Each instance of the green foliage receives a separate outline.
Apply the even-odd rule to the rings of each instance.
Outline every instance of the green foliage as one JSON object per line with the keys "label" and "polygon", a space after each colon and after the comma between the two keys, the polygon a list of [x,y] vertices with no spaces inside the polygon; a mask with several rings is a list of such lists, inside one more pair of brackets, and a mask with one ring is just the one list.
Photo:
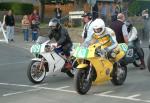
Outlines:
{"label": "green foliage", "polygon": [[129,11],[128,9],[129,13],[130,16],[139,15],[141,7],[140,3],[138,2],[136,1],[138,0],[134,0],[130,5],[129,3]]}
{"label": "green foliage", "polygon": [[[149,7],[150,3],[150,0],[131,0],[133,1],[129,4],[129,8],[128,12],[129,10],[129,15],[132,16],[137,15],[141,15],[141,12],[145,9],[150,9],[150,5]],[[150,13],[150,12],[149,11],[149,13]]]}
{"label": "green foliage", "polygon": [[11,10],[15,13],[13,14],[19,15],[30,14],[31,13],[33,9],[33,5],[32,4],[22,3],[13,2],[10,2],[6,3],[0,3],[0,10],[3,10],[1,11],[6,10],[12,9]]}

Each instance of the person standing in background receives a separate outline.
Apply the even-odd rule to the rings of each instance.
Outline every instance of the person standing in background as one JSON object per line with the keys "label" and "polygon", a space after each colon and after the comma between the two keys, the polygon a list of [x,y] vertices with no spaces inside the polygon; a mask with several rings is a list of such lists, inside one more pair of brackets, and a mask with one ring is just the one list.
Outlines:
{"label": "person standing in background", "polygon": [[14,16],[12,12],[12,10],[9,10],[7,15],[5,17],[6,33],[8,40],[9,41],[14,41],[14,31],[15,21]]}
{"label": "person standing in background", "polygon": [[114,3],[113,2],[110,6],[111,19],[111,23],[112,22],[117,20],[117,15]]}
{"label": "person standing in background", "polygon": [[124,23],[126,19],[125,18],[124,14],[123,13],[119,13],[117,16],[117,20],[112,22],[110,25],[110,29],[111,27],[112,31],[113,29],[116,35],[116,39],[118,43],[128,43],[128,33],[126,24]]}
{"label": "person standing in background", "polygon": [[29,34],[30,22],[27,15],[24,15],[21,23],[22,23],[22,28],[24,36],[24,41],[27,42],[29,41]]}
{"label": "person standing in background", "polygon": [[107,10],[106,3],[103,3],[100,14],[101,14],[100,18],[101,16],[101,20],[102,18],[105,23],[106,25],[107,23]]}
{"label": "person standing in background", "polygon": [[37,10],[34,10],[32,14],[30,16],[30,20],[32,33],[32,42],[35,42],[37,39],[39,31],[40,20],[40,16],[38,14]]}
{"label": "person standing in background", "polygon": [[142,16],[144,20],[148,20],[149,16],[148,9],[146,9],[142,11]]}
{"label": "person standing in background", "polygon": [[62,16],[61,3],[57,3],[55,9],[54,8],[55,18],[57,18],[60,22],[60,20]]}
{"label": "person standing in background", "polygon": [[[85,25],[84,25],[84,28],[82,33],[82,39],[83,39],[83,41],[87,38],[87,36],[90,36],[90,35],[88,35],[89,34],[89,32],[92,32],[92,30],[89,30],[90,27],[93,20],[92,20],[92,14],[91,13],[85,13],[82,16],[83,17],[83,21]],[[93,33],[90,33],[92,35]],[[93,31],[93,32],[95,32]]]}
{"label": "person standing in background", "polygon": [[34,12],[31,14],[29,20],[30,18],[30,22],[32,25],[32,21],[35,20],[36,24],[38,24],[39,26],[40,22],[40,15],[39,17],[38,13],[36,9],[32,11]]}

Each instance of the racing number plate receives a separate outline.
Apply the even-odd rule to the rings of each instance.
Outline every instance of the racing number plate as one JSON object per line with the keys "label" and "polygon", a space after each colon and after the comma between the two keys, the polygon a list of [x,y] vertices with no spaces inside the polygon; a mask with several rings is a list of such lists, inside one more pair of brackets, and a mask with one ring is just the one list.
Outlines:
{"label": "racing number plate", "polygon": [[41,45],[40,44],[36,44],[32,46],[31,49],[31,53],[37,53],[35,54],[40,53],[41,47]]}

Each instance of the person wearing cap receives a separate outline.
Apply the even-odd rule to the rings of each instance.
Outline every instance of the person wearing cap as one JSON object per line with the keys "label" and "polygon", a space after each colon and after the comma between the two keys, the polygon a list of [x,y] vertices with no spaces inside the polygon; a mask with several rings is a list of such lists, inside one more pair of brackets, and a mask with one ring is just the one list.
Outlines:
{"label": "person wearing cap", "polygon": [[92,14],[90,13],[85,13],[81,16],[83,17],[83,21],[85,24],[82,34],[83,43],[85,44],[89,42],[92,38],[92,36],[94,32],[92,26],[93,19],[92,18]]}
{"label": "person wearing cap", "polygon": [[127,25],[128,37],[129,38],[128,41],[128,45],[133,45],[135,48],[139,57],[140,57],[141,64],[140,67],[141,71],[143,69],[145,69],[145,63],[144,58],[140,45],[139,39],[137,34],[137,30],[136,27],[134,27],[131,21],[126,21],[125,25],[126,24]]}
{"label": "person wearing cap", "polygon": [[125,22],[125,15],[123,13],[119,13],[117,16],[117,20],[112,22],[110,25],[110,29],[111,27],[112,31],[113,29],[116,35],[116,39],[118,43],[128,43],[128,34],[127,27],[124,22]]}
{"label": "person wearing cap", "polygon": [[84,40],[87,38],[87,34],[89,30],[88,30],[90,26],[90,25],[92,22],[92,14],[90,13],[85,13],[81,16],[83,17],[83,21],[85,24],[82,34],[83,41]]}

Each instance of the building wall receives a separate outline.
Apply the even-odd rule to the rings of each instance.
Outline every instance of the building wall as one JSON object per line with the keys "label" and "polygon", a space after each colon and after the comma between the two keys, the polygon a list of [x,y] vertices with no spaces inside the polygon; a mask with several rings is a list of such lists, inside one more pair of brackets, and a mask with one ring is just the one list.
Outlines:
{"label": "building wall", "polygon": [[[75,11],[75,8],[73,3],[68,3],[70,4],[61,5],[61,8],[63,12],[63,15],[68,15],[69,13],[69,11]],[[53,9],[54,11],[55,5],[56,4],[48,4],[50,5],[45,5],[45,15],[48,16],[53,16],[54,12]],[[92,11],[91,10],[91,9],[90,5],[86,3],[85,5],[84,3],[83,11],[88,12]],[[110,7],[111,3],[110,2],[106,2],[107,11],[107,15],[110,16]],[[102,7],[103,3],[104,2],[100,2],[99,4],[98,2],[99,13],[98,11],[99,15],[100,17],[100,11]],[[112,3],[113,7],[114,7],[117,5],[113,3],[113,5]]]}

